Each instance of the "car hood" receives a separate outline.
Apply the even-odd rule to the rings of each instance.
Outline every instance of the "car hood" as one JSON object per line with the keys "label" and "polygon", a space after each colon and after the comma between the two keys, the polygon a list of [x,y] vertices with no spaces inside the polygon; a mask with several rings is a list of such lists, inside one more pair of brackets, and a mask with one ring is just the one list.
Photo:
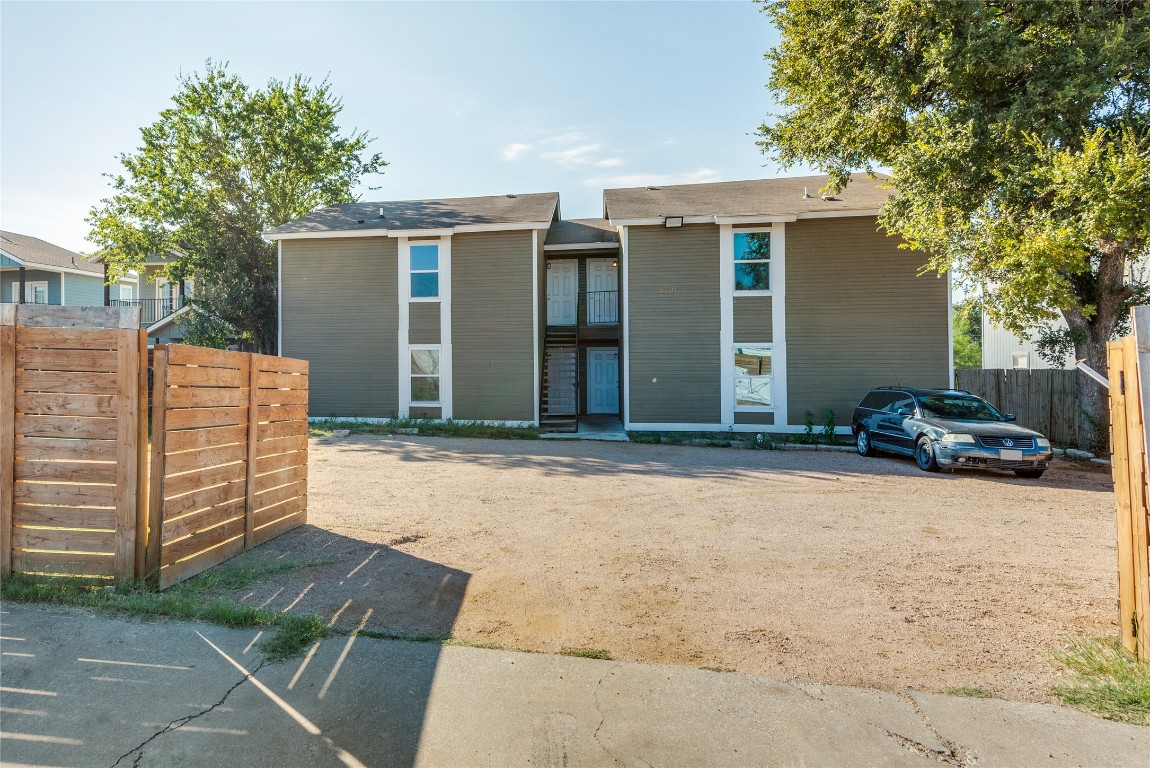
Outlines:
{"label": "car hood", "polygon": [[1023,437],[1043,436],[1038,432],[1025,428],[1010,422],[985,422],[931,419],[927,419],[926,422],[952,433],[963,433],[978,436]]}

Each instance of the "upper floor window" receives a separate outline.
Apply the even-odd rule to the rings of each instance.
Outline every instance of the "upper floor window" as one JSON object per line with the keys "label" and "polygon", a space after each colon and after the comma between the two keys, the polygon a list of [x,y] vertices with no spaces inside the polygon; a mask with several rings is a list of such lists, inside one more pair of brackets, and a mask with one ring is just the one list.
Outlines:
{"label": "upper floor window", "polygon": [[770,232],[735,232],[734,237],[734,266],[735,291],[770,291]]}
{"label": "upper floor window", "polygon": [[439,246],[436,244],[410,245],[410,276],[411,286],[410,297],[415,298],[439,298]]}

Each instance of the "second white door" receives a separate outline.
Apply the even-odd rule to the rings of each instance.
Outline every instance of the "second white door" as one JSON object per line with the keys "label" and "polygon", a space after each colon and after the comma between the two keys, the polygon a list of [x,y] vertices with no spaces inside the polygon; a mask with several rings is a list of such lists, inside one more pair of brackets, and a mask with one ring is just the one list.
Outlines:
{"label": "second white door", "polygon": [[578,294],[578,262],[574,260],[552,260],[547,263],[547,325],[575,325],[577,318]]}

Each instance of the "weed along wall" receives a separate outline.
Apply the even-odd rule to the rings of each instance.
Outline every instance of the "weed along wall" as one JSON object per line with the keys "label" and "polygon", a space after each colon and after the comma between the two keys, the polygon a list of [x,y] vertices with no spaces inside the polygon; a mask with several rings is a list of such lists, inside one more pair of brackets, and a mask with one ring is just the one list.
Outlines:
{"label": "weed along wall", "polygon": [[147,578],[165,588],[307,521],[307,361],[176,345],[156,347],[153,357],[150,425],[147,337],[139,325],[139,308],[83,308],[0,304],[0,529],[0,574],[14,571],[117,579]]}

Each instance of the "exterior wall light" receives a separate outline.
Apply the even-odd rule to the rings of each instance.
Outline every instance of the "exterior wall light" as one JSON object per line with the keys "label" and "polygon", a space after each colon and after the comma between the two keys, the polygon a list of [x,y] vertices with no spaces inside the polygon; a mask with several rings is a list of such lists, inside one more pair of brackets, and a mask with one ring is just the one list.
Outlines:
{"label": "exterior wall light", "polygon": [[664,219],[665,228],[675,228],[682,227],[684,222],[684,217],[680,216],[669,216]]}

